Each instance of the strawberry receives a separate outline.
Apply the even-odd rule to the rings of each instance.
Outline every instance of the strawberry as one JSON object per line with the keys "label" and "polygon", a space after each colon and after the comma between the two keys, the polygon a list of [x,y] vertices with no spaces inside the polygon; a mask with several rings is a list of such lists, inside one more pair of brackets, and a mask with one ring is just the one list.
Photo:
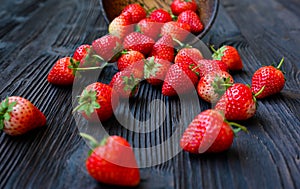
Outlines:
{"label": "strawberry", "polygon": [[240,70],[243,68],[243,64],[239,54],[237,50],[232,46],[225,45],[223,46],[217,50],[216,50],[212,47],[211,47],[213,51],[214,52],[212,56],[214,60],[220,60],[225,63],[227,64],[229,70],[235,71]]}
{"label": "strawberry", "polygon": [[195,0],[173,0],[173,1],[170,6],[172,13],[177,16],[181,13],[185,11],[190,10],[196,12],[198,6],[197,5],[197,4]]}
{"label": "strawberry", "polygon": [[0,105],[0,130],[2,130],[7,134],[13,136],[20,135],[24,134],[33,129],[44,126],[46,123],[46,118],[42,112],[28,100],[18,96],[11,96],[2,101]]}
{"label": "strawberry", "polygon": [[77,47],[73,55],[73,59],[76,61],[80,61],[79,62],[88,54],[91,47],[91,45],[86,44],[82,44],[84,45],[79,45],[81,46]]}
{"label": "strawberry", "polygon": [[181,64],[191,66],[191,67],[196,69],[194,70],[198,73],[200,72],[199,68],[195,68],[198,66],[197,62],[202,59],[203,59],[203,56],[201,52],[197,49],[190,46],[188,46],[181,49],[180,49],[175,57],[175,64]]}
{"label": "strawberry", "polygon": [[55,85],[64,85],[62,86],[72,85],[75,77],[74,75],[75,73],[73,69],[75,69],[77,68],[79,63],[75,61],[70,57],[65,57],[56,61],[56,62],[50,71],[47,78],[48,82]]}
{"label": "strawberry", "polygon": [[261,93],[263,89],[259,91],[260,92],[254,95],[253,94],[249,86],[244,84],[238,83],[236,83],[229,87],[225,92],[217,103],[215,107],[215,109],[219,110],[223,112],[227,120],[246,120],[254,116],[255,113],[257,108],[256,102],[256,98],[255,97]]}
{"label": "strawberry", "polygon": [[133,50],[138,51],[145,55],[145,56],[149,54],[151,52],[152,48],[155,43],[155,41],[151,38],[143,34],[136,32],[132,32],[124,38],[123,45],[125,50]]}
{"label": "strawberry", "polygon": [[128,51],[123,51],[121,56],[119,58],[117,62],[117,66],[119,71],[123,71],[125,69],[129,66],[133,64],[138,61],[145,59],[144,55],[138,51],[130,50]]}
{"label": "strawberry", "polygon": [[117,92],[120,98],[129,98],[134,96],[138,91],[139,86],[140,78],[135,77],[134,73],[133,73],[129,70],[125,70],[123,71],[117,72],[113,77],[110,83],[109,82],[109,86],[111,86],[115,92]]}
{"label": "strawberry", "polygon": [[210,103],[214,103],[218,101],[219,98],[223,95],[226,90],[226,85],[230,84],[232,85],[234,81],[231,75],[227,72],[223,71],[218,71],[220,72],[214,72],[204,75],[206,76],[201,77],[200,81],[198,82],[197,89],[198,95],[204,100]]}
{"label": "strawberry", "polygon": [[138,31],[143,34],[155,40],[158,38],[161,30],[162,25],[163,25],[162,23],[158,23],[154,21],[149,18],[144,18],[146,19],[142,19],[137,25]]}
{"label": "strawberry", "polygon": [[193,88],[194,89],[198,81],[198,77],[196,73],[190,68],[190,66],[185,65],[173,64],[169,69],[165,77],[162,88],[162,94],[166,96],[172,96],[189,93]]}
{"label": "strawberry", "polygon": [[136,160],[132,149],[130,145],[127,140],[119,136],[109,136],[105,138],[99,143],[91,136],[81,132],[81,136],[89,140],[93,149],[86,161],[86,168],[90,176],[91,176],[96,180],[103,183],[111,185],[124,186],[137,186],[140,181],[140,175]]}
{"label": "strawberry", "polygon": [[137,23],[141,20],[145,18],[146,18],[147,14],[147,13],[143,7],[140,4],[136,3],[132,3],[134,4],[130,4],[125,7],[122,11],[121,15],[124,14],[128,14],[128,12],[131,16],[131,20],[132,24]]}
{"label": "strawberry", "polygon": [[174,53],[173,40],[171,36],[169,35],[164,35],[155,43],[150,54],[150,56],[154,56],[157,58],[166,60],[170,62],[173,62],[174,58]]}
{"label": "strawberry", "polygon": [[227,66],[224,62],[217,60],[212,60],[202,59],[197,62],[200,71],[199,74],[201,78],[207,74],[215,72],[223,71],[227,72],[229,71]]}
{"label": "strawberry", "polygon": [[171,65],[171,64],[169,61],[152,56],[153,57],[148,57],[144,67],[144,76],[148,83],[149,83],[152,85],[159,85],[163,84],[163,82],[168,71]]}
{"label": "strawberry", "polygon": [[78,100],[78,105],[73,111],[73,112],[77,111],[81,113],[85,119],[86,118],[89,121],[94,122],[101,121],[105,121],[112,117],[113,113],[113,109],[117,107],[118,103],[118,100],[113,96],[112,89],[110,86],[100,82],[95,82],[85,87]]}
{"label": "strawberry", "polygon": [[92,42],[92,48],[95,53],[102,58],[103,61],[108,61],[112,59],[117,53],[119,53],[122,47],[122,43],[118,37],[111,35],[106,35],[102,37],[97,39]]}
{"label": "strawberry", "polygon": [[194,12],[190,10],[188,10],[181,13],[180,14],[177,19],[177,22],[184,23],[188,24],[190,26],[192,34],[193,33],[200,33],[204,28],[203,24],[200,19],[198,15]]}
{"label": "strawberry", "polygon": [[[222,152],[229,149],[233,142],[234,137],[234,133],[240,130],[248,131],[245,127],[235,123],[227,122],[224,118],[222,114],[216,110],[212,109],[209,109],[202,112],[195,117],[184,132],[182,138],[181,136],[180,145],[182,149],[188,152],[197,154],[206,153],[215,153]],[[237,127],[236,129],[232,129],[230,125]]]}
{"label": "strawberry", "polygon": [[[173,39],[176,39],[182,42],[185,40],[191,30],[190,26],[189,25],[185,23],[181,23],[173,21],[171,21],[164,24],[161,29],[161,36],[166,35],[168,34],[172,36]],[[175,45],[177,44],[175,43],[174,43]]]}
{"label": "strawberry", "polygon": [[173,20],[171,14],[164,10],[165,9],[159,8],[161,9],[157,9],[152,12],[149,16],[150,19],[156,22],[160,23],[164,23],[169,22]]}
{"label": "strawberry", "polygon": [[252,86],[251,88],[253,93],[257,93],[263,86],[265,88],[264,89],[262,93],[255,97],[261,99],[272,95],[278,93],[283,89],[285,82],[285,78],[283,73],[280,69],[280,68],[284,61],[283,57],[282,59],[277,67],[269,66],[265,66],[260,68],[256,71],[252,77]]}
{"label": "strawberry", "polygon": [[132,21],[131,14],[127,12],[124,12],[124,13],[117,17],[113,19],[111,23],[110,22],[108,30],[109,34],[110,34],[117,37],[121,40],[123,40],[124,37],[130,33],[134,31],[134,25],[132,25]]}

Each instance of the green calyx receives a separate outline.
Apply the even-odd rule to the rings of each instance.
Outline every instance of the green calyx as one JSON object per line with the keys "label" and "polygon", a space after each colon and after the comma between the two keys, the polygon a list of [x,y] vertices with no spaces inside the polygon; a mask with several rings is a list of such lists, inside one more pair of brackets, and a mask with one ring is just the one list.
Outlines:
{"label": "green calyx", "polygon": [[144,70],[144,78],[147,79],[151,77],[152,75],[153,77],[156,76],[156,74],[161,66],[163,65],[160,64],[155,62],[155,58],[153,55],[149,60],[145,60],[144,63],[145,63]]}
{"label": "green calyx", "polygon": [[90,117],[91,115],[95,110],[95,109],[99,109],[101,107],[99,103],[97,101],[97,92],[93,90],[84,90],[82,95],[80,96],[78,101],[78,105],[73,111],[73,113],[77,111],[82,112],[83,112],[88,116]]}
{"label": "green calyx", "polygon": [[226,50],[226,46],[223,46],[217,50],[213,48],[215,47],[212,45],[210,47],[213,52],[212,58],[215,60],[221,60],[224,55],[224,51]]}
{"label": "green calyx", "polygon": [[129,76],[124,76],[122,77],[124,86],[124,91],[128,91],[132,92],[135,91],[136,88],[138,83],[139,83],[139,79],[135,78],[133,74],[132,74],[128,77]]}
{"label": "green calyx", "polygon": [[17,103],[16,101],[14,102],[9,103],[9,101],[8,96],[0,105],[0,129],[1,131],[4,127],[4,121],[9,121],[11,117],[10,114],[13,110],[13,108]]}
{"label": "green calyx", "polygon": [[223,95],[226,90],[234,84],[230,81],[230,77],[224,78],[217,75],[216,75],[212,83],[212,86],[214,90],[214,92],[218,94],[219,95]]}

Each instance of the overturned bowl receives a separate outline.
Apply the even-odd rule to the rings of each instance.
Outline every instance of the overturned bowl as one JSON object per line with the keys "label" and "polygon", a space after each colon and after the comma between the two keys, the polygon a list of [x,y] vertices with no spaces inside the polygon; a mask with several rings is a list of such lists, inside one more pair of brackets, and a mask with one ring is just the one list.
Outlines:
{"label": "overturned bowl", "polygon": [[[172,2],[172,0],[100,0],[100,3],[103,15],[105,19],[108,24],[116,17],[122,12],[123,8],[129,4],[134,3],[139,3],[143,5],[146,10],[148,10],[154,7],[157,8],[162,8],[168,11],[170,11],[170,6]],[[198,8],[197,13],[199,16],[204,25],[204,29],[201,33],[197,34],[197,37],[201,39],[208,32],[212,25],[216,17],[218,9],[219,4],[219,0],[196,0],[197,5],[198,3]]]}

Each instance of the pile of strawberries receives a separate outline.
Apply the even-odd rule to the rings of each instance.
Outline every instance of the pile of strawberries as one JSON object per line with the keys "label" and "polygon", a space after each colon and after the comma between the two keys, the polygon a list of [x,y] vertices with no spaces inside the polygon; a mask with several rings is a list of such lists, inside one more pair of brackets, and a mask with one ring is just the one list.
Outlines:
{"label": "pile of strawberries", "polygon": [[[85,87],[78,99],[78,105],[73,111],[81,113],[84,118],[91,122],[105,121],[113,117],[113,111],[119,104],[122,98],[131,98],[135,96],[143,80],[154,86],[160,86],[163,95],[168,96],[187,95],[196,89],[200,98],[215,105],[214,109],[205,110],[195,117],[184,132],[179,143],[182,149],[191,153],[220,152],[229,149],[232,144],[235,132],[242,130],[247,131],[245,127],[231,121],[247,120],[255,114],[257,107],[256,99],[270,96],[281,91],[284,86],[285,81],[283,73],[279,69],[283,62],[283,58],[277,68],[270,66],[263,67],[256,71],[252,78],[252,86],[240,83],[234,83],[234,78],[230,75],[230,71],[239,71],[244,67],[238,51],[234,47],[225,45],[216,50],[212,47],[213,55],[211,60],[205,59],[199,49],[193,47],[185,42],[190,33],[196,34],[202,31],[204,27],[197,13],[198,8],[195,0],[174,0],[170,6],[172,14],[162,9],[157,9],[147,12],[140,4],[131,4],[125,7],[120,15],[109,24],[109,34],[93,41],[91,45],[85,44],[78,47],[72,57],[65,57],[58,60],[50,71],[47,79],[50,84],[65,86],[73,84],[76,73],[103,68],[108,65],[116,62],[119,71],[114,75],[110,83],[95,82]],[[91,176],[104,183],[127,186],[136,186],[140,181],[139,170],[132,150],[129,143],[123,138],[119,136],[109,136],[100,143],[87,134],[81,133],[83,137],[87,138],[95,149],[86,161],[86,167]],[[8,97],[0,104],[0,128],[9,135],[19,135],[46,124],[46,119],[42,112],[27,100],[21,97]],[[121,165],[125,157],[128,166]],[[127,146],[126,151],[119,146]]]}

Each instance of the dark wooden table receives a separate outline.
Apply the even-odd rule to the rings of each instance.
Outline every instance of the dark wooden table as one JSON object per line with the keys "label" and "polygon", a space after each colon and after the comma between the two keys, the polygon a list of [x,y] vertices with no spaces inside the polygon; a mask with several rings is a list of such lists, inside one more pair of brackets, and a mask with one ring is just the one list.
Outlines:
{"label": "dark wooden table", "polygon": [[[141,182],[138,188],[213,188],[300,188],[300,74],[299,70],[300,62],[299,50],[300,38],[300,2],[296,0],[221,0],[221,4],[216,22],[209,33],[203,39],[205,43],[217,46],[224,44],[233,45],[239,50],[245,66],[243,71],[234,74],[235,81],[250,84],[252,73],[262,65],[268,65],[285,57],[283,69],[286,73],[286,85],[281,93],[258,102],[259,108],[254,118],[242,123],[249,128],[250,134],[241,133],[236,139],[230,151],[215,155],[203,155],[197,156],[182,152],[163,164],[141,169]],[[75,48],[84,43],[90,43],[95,39],[107,33],[107,25],[102,16],[98,0],[81,1],[77,0],[0,0],[0,79],[1,83],[0,88],[1,99],[13,95],[22,96],[30,100],[47,115],[47,126],[19,137],[11,137],[1,133],[0,138],[0,188],[68,188],[115,188],[98,183],[87,174],[85,167],[85,159],[89,148],[79,135],[75,120],[72,116],[72,88],[64,88],[51,85],[45,79],[54,62],[60,57],[72,55]],[[202,106],[179,110],[179,102],[175,99],[167,99],[144,83],[137,97],[131,102],[133,111],[139,116],[147,116],[147,111],[141,104],[152,100],[152,96],[168,101],[166,105],[168,112],[164,129],[138,136],[126,131],[113,120],[108,122],[108,131],[112,134],[118,134],[124,136],[132,143],[138,139],[146,145],[155,142],[157,135],[169,136],[173,126],[178,124],[178,115],[195,115],[209,106],[200,101]],[[109,74],[103,79],[109,80],[115,70],[112,66]],[[164,156],[163,152],[156,156]]]}

